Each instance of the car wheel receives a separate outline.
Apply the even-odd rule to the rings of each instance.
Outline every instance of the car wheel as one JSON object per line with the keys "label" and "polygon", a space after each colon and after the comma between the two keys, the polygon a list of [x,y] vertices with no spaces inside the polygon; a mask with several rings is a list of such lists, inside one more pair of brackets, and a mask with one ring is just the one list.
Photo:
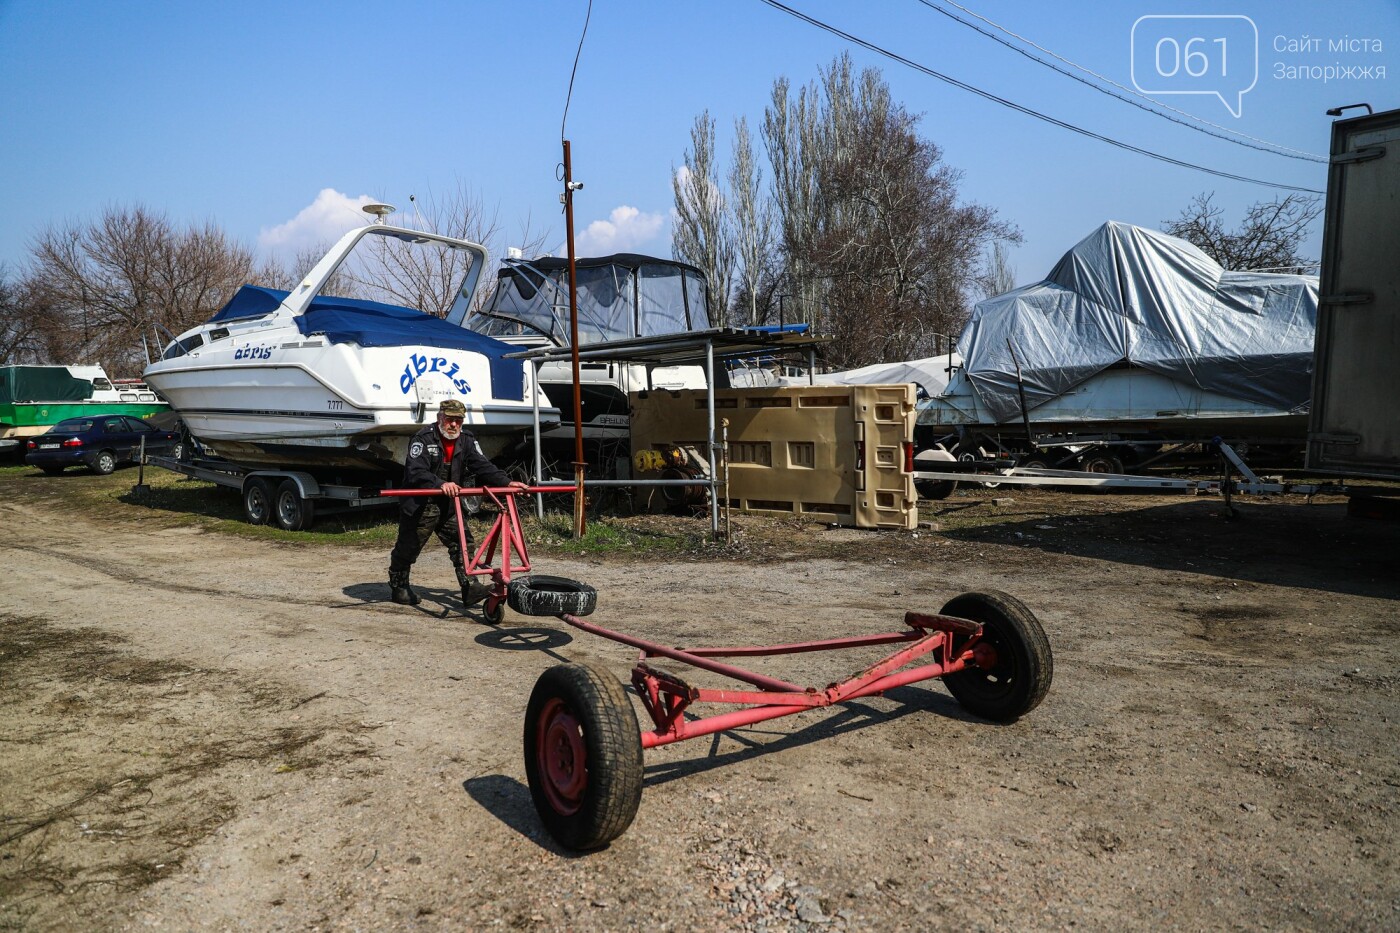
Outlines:
{"label": "car wheel", "polygon": [[92,468],[94,472],[100,475],[109,475],[115,471],[117,464],[117,459],[115,453],[109,450],[103,450],[97,454],[92,464]]}
{"label": "car wheel", "polygon": [[39,467],[46,475],[55,476],[60,474],[64,471],[65,467],[60,465],[47,465]]}

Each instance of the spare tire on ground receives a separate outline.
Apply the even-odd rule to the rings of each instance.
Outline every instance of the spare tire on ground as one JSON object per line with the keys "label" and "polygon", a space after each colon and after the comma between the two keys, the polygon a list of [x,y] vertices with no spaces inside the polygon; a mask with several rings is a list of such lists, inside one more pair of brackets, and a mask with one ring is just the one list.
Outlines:
{"label": "spare tire on ground", "polygon": [[585,583],[562,577],[536,574],[510,582],[507,600],[511,608],[519,614],[537,616],[557,616],[563,614],[582,616],[592,613],[596,607],[597,595],[596,589]]}

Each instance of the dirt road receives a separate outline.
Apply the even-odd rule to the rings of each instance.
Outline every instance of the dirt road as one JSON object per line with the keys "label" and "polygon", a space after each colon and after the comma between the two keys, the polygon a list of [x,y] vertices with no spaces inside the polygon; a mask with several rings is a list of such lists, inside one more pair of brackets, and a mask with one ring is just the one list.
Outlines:
{"label": "dirt road", "polygon": [[[998,524],[909,535],[804,528],[801,543],[736,560],[538,561],[540,571],[587,579],[601,591],[597,622],[675,644],[809,639],[896,629],[905,609],[935,610],[960,591],[1002,588],[1039,614],[1054,647],[1055,682],[1043,706],[1010,727],[969,719],[937,684],[648,752],[645,790],[636,824],[607,850],[580,856],[560,850],[540,830],[523,780],[521,718],[531,685],[545,666],[567,660],[602,664],[626,681],[632,650],[511,613],[498,630],[463,616],[441,548],[430,549],[414,578],[428,597],[418,610],[388,604],[382,550],[247,540],[192,527],[141,526],[130,515],[82,516],[25,498],[0,500],[0,929],[905,929],[1394,929],[1400,926],[1400,734],[1400,526],[1345,518],[1340,504],[1248,503],[1233,523],[1208,499],[1089,497],[1017,494],[1019,516]],[[860,665],[805,656],[765,667],[781,676],[822,685]]]}

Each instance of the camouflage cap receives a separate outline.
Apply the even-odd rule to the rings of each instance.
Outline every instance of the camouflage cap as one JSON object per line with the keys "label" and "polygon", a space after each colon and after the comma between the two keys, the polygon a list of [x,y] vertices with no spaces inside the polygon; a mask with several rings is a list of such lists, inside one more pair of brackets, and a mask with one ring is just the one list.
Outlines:
{"label": "camouflage cap", "polygon": [[439,407],[439,413],[445,415],[456,417],[464,417],[466,413],[466,407],[461,401],[449,398],[442,401]]}

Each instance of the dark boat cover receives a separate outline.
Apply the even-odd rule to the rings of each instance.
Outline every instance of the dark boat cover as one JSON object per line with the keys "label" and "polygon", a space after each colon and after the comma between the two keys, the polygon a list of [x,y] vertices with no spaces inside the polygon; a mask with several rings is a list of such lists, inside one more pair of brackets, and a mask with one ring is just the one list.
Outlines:
{"label": "dark boat cover", "polygon": [[[490,365],[492,395],[497,398],[524,400],[524,361],[503,359],[504,354],[520,349],[495,339],[463,328],[418,310],[379,302],[321,295],[314,298],[307,311],[295,319],[299,330],[306,336],[321,334],[334,343],[351,343],[365,347],[422,346],[475,352],[487,357]],[[287,297],[289,292],[245,284],[224,307],[209,320],[215,322],[248,319],[272,313]]]}

